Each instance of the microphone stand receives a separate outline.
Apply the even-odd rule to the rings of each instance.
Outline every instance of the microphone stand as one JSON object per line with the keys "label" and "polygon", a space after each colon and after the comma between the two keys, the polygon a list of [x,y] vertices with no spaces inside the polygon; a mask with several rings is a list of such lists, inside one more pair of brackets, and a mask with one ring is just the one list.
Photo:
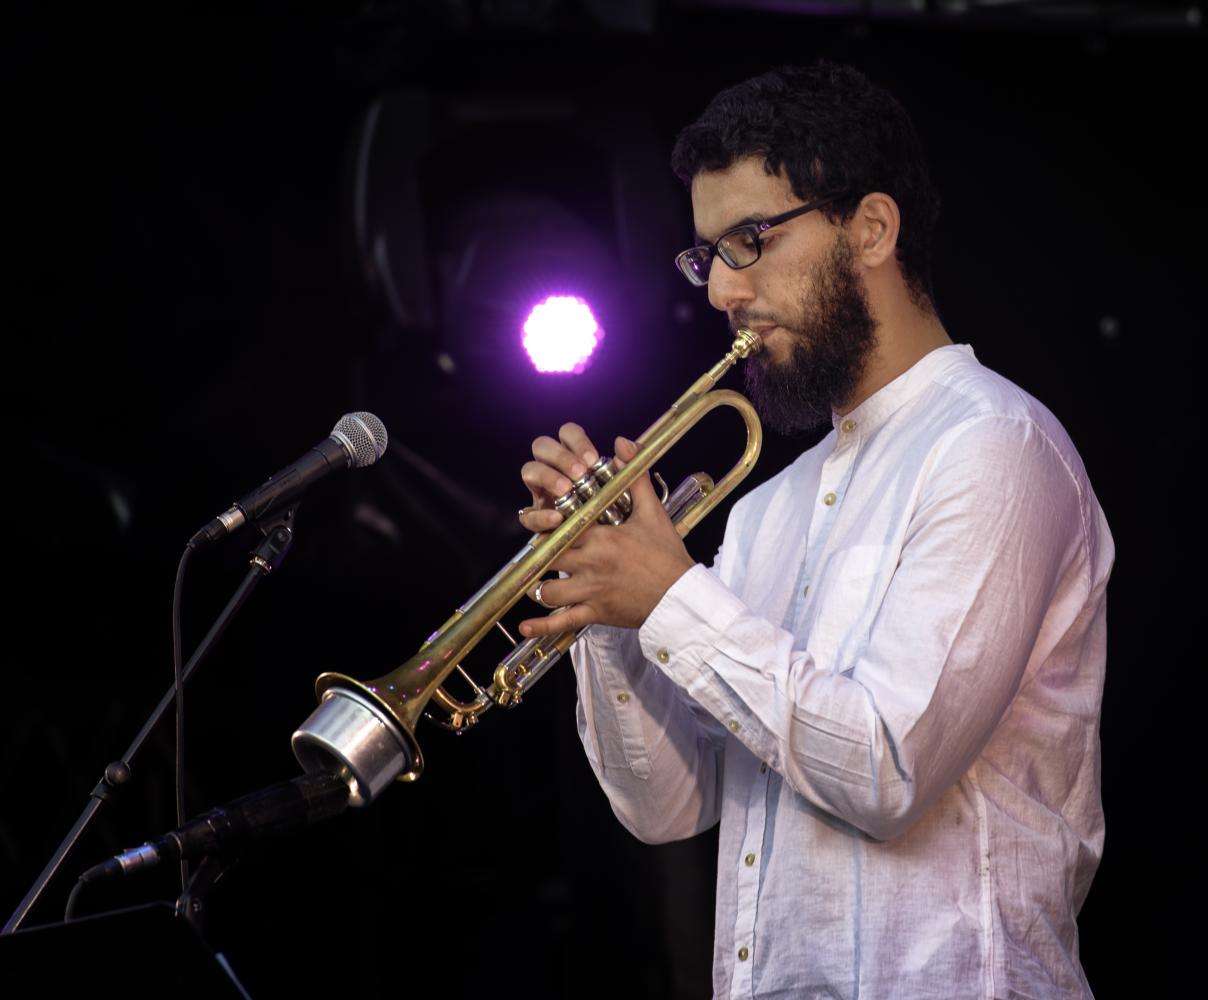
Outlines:
{"label": "microphone stand", "polygon": [[[118,789],[129,781],[132,775],[130,763],[174,700],[177,686],[173,683],[121,758],[106,767],[102,778],[90,793],[89,802],[35,882],[2,929],[0,935],[7,935],[17,930],[72,851],[102,806],[114,798]],[[235,615],[246,602],[259,581],[279,567],[287,555],[293,540],[292,522],[299,503],[295,503],[255,522],[265,536],[250,556],[251,569],[182,670],[182,681],[186,681],[223,634]]]}

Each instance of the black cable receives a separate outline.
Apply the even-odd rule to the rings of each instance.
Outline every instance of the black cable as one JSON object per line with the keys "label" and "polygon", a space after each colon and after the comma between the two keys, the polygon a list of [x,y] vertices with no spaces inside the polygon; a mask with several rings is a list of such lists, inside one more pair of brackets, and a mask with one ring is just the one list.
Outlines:
{"label": "black cable", "polygon": [[82,878],[76,882],[69,895],[66,905],[64,915],[64,922],[69,922],[73,920],[75,916],[74,912],[78,901],[79,896],[86,882]]}
{"label": "black cable", "polygon": [[[181,613],[180,609],[184,575],[187,562],[193,551],[193,545],[191,541],[186,547],[179,563],[174,587],[172,613],[173,655],[175,695],[176,737],[175,760],[175,781],[176,823],[178,827],[184,825],[186,818],[184,795],[184,687],[183,678]],[[182,859],[180,863],[182,892],[187,890],[189,877],[187,861]]]}
{"label": "black cable", "polygon": [[[178,572],[178,587],[174,602],[174,673],[177,679],[168,689],[122,757],[108,766],[103,779],[91,792],[88,804],[9,919],[0,930],[0,935],[12,934],[19,928],[78,843],[103,803],[112,798],[114,790],[130,780],[130,764],[155,727],[177,699],[178,692],[224,633],[236,613],[240,610],[263,575],[280,565],[290,547],[292,533],[285,523],[291,520],[297,505],[293,504],[255,551],[253,565],[236,591],[182,669],[179,665],[179,584],[183,574],[185,557]],[[183,788],[183,777],[178,779],[178,788]]]}

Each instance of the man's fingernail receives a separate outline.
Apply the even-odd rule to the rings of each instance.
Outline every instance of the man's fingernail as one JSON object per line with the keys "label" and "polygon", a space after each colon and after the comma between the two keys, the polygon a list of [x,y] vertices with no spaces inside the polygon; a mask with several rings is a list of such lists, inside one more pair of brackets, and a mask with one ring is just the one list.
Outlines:
{"label": "man's fingernail", "polygon": [[570,480],[560,476],[555,485],[559,494],[564,494],[570,491],[573,485]]}
{"label": "man's fingernail", "polygon": [[571,466],[571,473],[576,480],[580,478],[587,472],[587,468],[584,464],[576,463]]}
{"label": "man's fingernail", "polygon": [[593,451],[588,451],[583,457],[586,464],[589,466],[593,465],[597,462],[599,458],[598,454]]}
{"label": "man's fingernail", "polygon": [[521,634],[527,636],[531,636],[533,632],[532,626],[527,623],[522,623],[519,627]]}

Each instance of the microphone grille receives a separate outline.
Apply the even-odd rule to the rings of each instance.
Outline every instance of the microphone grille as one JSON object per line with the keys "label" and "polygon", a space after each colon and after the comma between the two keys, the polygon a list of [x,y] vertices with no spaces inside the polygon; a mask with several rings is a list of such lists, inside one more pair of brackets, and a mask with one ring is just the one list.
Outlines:
{"label": "microphone grille", "polygon": [[388,440],[386,428],[380,419],[370,412],[359,411],[344,415],[335,425],[332,434],[341,436],[351,447],[353,452],[352,467],[361,468],[374,464],[385,452]]}

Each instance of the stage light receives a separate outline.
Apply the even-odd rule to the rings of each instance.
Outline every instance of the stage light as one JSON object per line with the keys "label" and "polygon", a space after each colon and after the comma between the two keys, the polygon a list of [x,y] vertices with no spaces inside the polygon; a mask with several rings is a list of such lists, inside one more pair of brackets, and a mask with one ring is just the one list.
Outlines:
{"label": "stage light", "polygon": [[[659,369],[652,359],[670,351],[670,338],[641,337],[668,324],[672,295],[685,295],[670,264],[682,238],[684,203],[665,164],[665,139],[648,116],[627,107],[619,120],[598,117],[595,94],[576,95],[552,102],[522,94],[448,95],[412,91],[382,95],[369,108],[357,140],[350,232],[355,236],[357,272],[365,278],[374,349],[419,361],[406,369],[408,379],[430,371],[425,353],[441,374],[469,391],[478,384],[484,397],[498,393],[515,412],[518,391],[547,399],[578,383],[615,378],[639,346],[650,373]],[[534,304],[576,297],[581,305],[538,311]],[[580,380],[540,378],[545,372],[584,373]]]}
{"label": "stage light", "polygon": [[581,373],[590,362],[592,354],[603,338],[603,333],[589,305],[580,297],[567,295],[553,295],[534,306],[524,324],[522,342],[535,369],[543,373]]}

